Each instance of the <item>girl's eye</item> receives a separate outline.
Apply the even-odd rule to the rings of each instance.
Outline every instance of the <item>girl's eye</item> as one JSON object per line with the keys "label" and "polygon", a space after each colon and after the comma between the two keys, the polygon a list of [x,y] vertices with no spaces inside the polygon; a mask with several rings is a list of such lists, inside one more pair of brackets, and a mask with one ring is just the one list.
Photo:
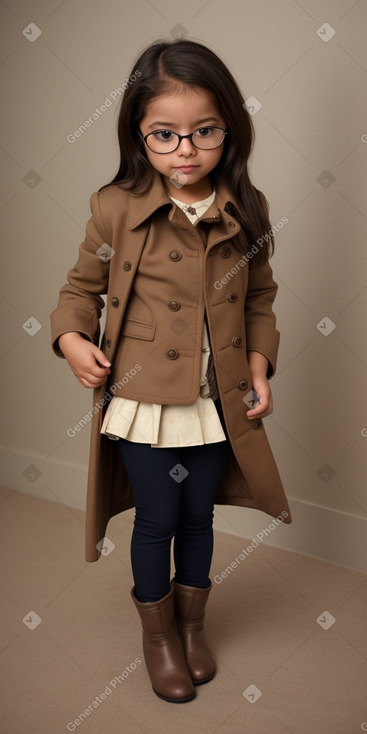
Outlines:
{"label": "girl's eye", "polygon": [[202,127],[204,128],[200,128],[196,131],[200,136],[201,137],[206,137],[211,136],[209,135],[213,133],[213,128],[209,127]]}
{"label": "girl's eye", "polygon": [[170,131],[171,130],[158,130],[160,131],[155,131],[153,134],[156,139],[163,142],[167,141],[167,142],[172,140],[172,136],[175,134]]}

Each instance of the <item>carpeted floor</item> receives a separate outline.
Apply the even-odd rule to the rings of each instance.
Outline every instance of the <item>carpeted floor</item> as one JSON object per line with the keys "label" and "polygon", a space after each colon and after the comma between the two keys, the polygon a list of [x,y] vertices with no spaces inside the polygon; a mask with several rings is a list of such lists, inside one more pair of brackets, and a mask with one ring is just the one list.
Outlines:
{"label": "carpeted floor", "polygon": [[2,572],[1,593],[2,618],[0,654],[1,674],[1,734],[61,734],[72,730],[85,734],[159,734],[359,734],[367,729],[367,575],[308,557],[261,545],[236,566],[235,559],[247,544],[241,537],[216,532],[212,572],[213,588],[207,608],[206,631],[219,671],[211,683],[198,687],[195,701],[177,706],[160,700],[152,691],[142,656],[140,622],[129,596],[132,584],[129,555],[133,510],[118,516],[109,523],[108,538],[116,547],[94,564],[84,562],[84,512],[4,489],[0,491],[1,513]]}

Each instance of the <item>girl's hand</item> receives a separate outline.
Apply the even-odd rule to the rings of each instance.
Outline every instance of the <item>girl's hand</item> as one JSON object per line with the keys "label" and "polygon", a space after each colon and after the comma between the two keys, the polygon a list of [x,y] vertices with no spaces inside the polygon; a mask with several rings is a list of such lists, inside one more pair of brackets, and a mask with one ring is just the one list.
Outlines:
{"label": "girl's hand", "polygon": [[266,417],[273,412],[273,402],[271,390],[267,378],[260,375],[253,375],[253,388],[260,397],[260,402],[257,407],[252,409],[247,412],[247,418],[249,419]]}
{"label": "girl's hand", "polygon": [[268,416],[273,412],[273,402],[271,390],[266,376],[268,367],[268,361],[265,356],[255,351],[248,351],[248,361],[252,379],[253,389],[258,395],[260,399],[260,403],[254,408],[247,412],[247,419],[262,418]]}
{"label": "girl's hand", "polygon": [[98,347],[88,340],[84,339],[82,335],[78,332],[66,332],[59,337],[59,346],[73,372],[79,381],[84,387],[91,388],[95,388],[100,386],[105,382],[107,375],[111,372],[110,368],[111,364],[103,353]]}

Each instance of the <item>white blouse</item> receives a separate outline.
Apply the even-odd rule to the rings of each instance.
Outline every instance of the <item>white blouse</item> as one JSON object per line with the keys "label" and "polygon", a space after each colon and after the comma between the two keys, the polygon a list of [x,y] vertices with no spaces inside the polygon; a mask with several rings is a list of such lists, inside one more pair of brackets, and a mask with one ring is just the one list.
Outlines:
{"label": "white blouse", "polygon": [[[204,321],[203,327],[200,393],[195,402],[189,405],[162,405],[142,402],[115,396],[111,400],[106,411],[100,432],[117,441],[120,437],[133,442],[148,443],[155,448],[192,446],[218,442],[226,439],[214,402],[208,393],[207,369],[210,351],[207,329]],[[210,196],[203,200],[190,205],[171,197],[174,202],[183,210],[192,223],[202,216],[215,199],[215,190]]]}

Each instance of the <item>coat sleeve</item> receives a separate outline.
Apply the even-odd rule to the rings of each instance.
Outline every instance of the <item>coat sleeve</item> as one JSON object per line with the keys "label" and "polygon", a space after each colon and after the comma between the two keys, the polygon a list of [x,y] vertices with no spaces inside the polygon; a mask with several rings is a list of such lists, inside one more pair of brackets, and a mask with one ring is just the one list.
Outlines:
{"label": "coat sleeve", "polygon": [[59,347],[58,340],[63,333],[70,331],[77,331],[98,346],[100,331],[99,319],[105,302],[100,295],[107,293],[109,272],[109,263],[97,254],[97,249],[108,242],[108,236],[102,220],[99,202],[99,193],[95,192],[90,198],[91,217],[87,223],[85,238],[79,248],[79,254],[76,264],[67,274],[67,283],[61,288],[56,309],[51,314],[51,341],[52,349],[58,357],[65,357]]}
{"label": "coat sleeve", "polygon": [[[276,328],[276,318],[272,307],[278,288],[273,278],[272,269],[268,261],[263,264],[249,269],[247,293],[245,303],[245,320],[247,351],[253,350],[262,353],[268,360],[267,380],[275,374],[280,337],[280,333]],[[268,206],[264,195],[259,191],[261,201],[264,209],[268,215]]]}

